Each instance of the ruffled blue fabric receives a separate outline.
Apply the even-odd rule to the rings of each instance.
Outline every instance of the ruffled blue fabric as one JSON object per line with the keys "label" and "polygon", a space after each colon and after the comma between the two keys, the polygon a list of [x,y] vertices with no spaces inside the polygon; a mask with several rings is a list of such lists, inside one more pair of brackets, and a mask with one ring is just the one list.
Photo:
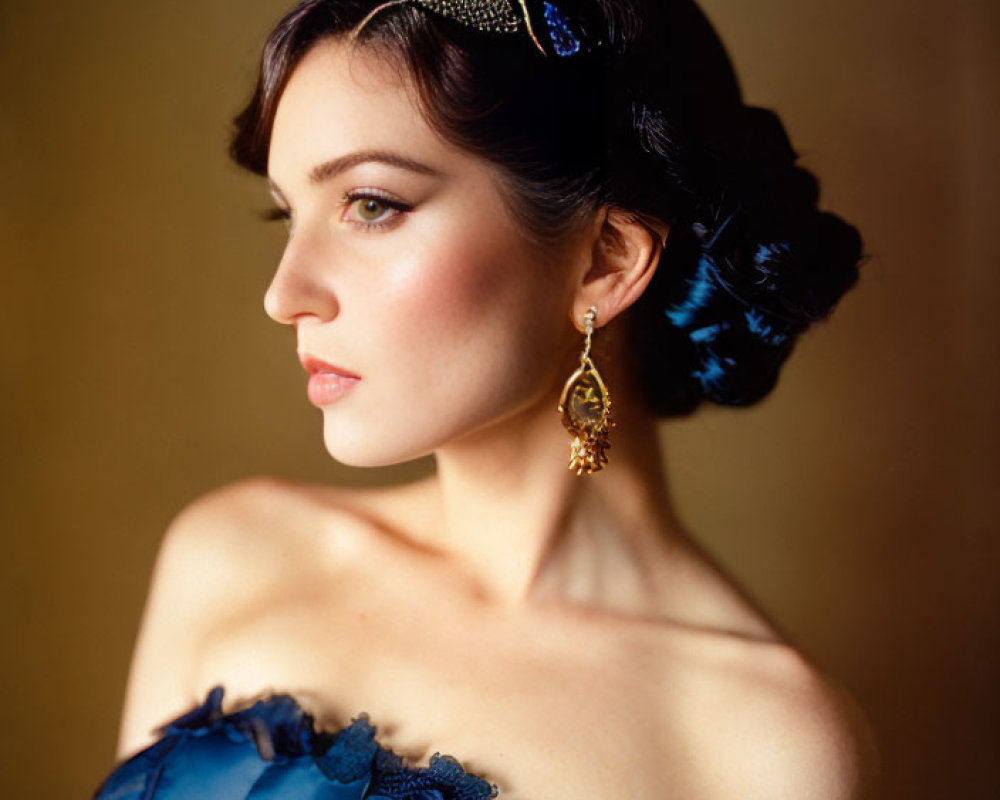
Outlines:
{"label": "ruffled blue fabric", "polygon": [[278,694],[232,714],[222,713],[223,688],[215,687],[202,705],[165,726],[158,741],[119,766],[96,793],[94,800],[485,800],[496,796],[496,789],[483,779],[467,773],[453,758],[436,754],[426,768],[407,767],[400,758],[374,741],[376,731],[364,715],[336,733],[316,732],[313,719],[291,696]]}

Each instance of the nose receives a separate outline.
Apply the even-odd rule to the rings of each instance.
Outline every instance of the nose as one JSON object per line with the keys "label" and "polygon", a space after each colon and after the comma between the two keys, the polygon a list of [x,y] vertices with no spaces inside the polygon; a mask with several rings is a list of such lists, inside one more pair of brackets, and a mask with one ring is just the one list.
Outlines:
{"label": "nose", "polygon": [[332,320],[337,315],[339,308],[336,295],[330,282],[328,259],[315,242],[310,242],[305,236],[293,236],[288,242],[273,278],[264,296],[264,308],[269,317],[282,324],[293,324],[305,317],[314,317],[322,321]]}

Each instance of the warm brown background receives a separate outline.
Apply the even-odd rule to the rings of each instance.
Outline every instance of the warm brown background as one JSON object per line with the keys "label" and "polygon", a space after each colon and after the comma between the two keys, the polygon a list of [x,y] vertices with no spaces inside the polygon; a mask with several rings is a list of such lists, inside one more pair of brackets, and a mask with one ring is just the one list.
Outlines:
{"label": "warm brown background", "polygon": [[[3,611],[2,794],[23,799],[85,797],[110,765],[126,668],[158,539],[170,516],[193,496],[223,482],[260,472],[327,480],[371,480],[331,464],[321,446],[317,413],[307,405],[289,334],[265,320],[259,302],[283,235],[256,222],[253,212],[266,204],[260,185],[228,165],[223,155],[227,119],[247,92],[257,47],[283,0],[50,0],[38,3],[0,2],[0,172],[2,176],[0,338],[3,447],[0,601]],[[997,533],[1000,266],[997,143],[1000,139],[1000,5],[990,0],[840,0],[707,0],[704,4],[730,46],[751,102],[779,107],[806,162],[824,177],[826,203],[863,227],[872,259],[833,322],[807,337],[774,396],[752,412],[709,412],[666,429],[677,499],[690,524],[819,661],[846,683],[866,709],[881,741],[889,799],[1000,798],[1000,707],[995,670],[1000,642]]]}

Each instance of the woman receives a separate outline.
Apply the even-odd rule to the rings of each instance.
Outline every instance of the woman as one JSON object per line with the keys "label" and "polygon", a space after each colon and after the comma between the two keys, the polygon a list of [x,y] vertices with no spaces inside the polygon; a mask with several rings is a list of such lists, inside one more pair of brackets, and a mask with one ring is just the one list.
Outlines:
{"label": "woman", "polygon": [[134,661],[119,751],[130,758],[106,783],[99,797],[176,797],[503,798],[863,798],[873,793],[869,749],[852,706],[809,664],[689,537],[673,514],[656,439],[657,417],[687,413],[703,402],[750,404],[769,392],[798,332],[825,315],[856,279],[861,242],[853,228],[816,208],[817,182],[800,167],[775,115],[744,106],[724,50],[700,12],[688,1],[519,2],[496,0],[304,0],[279,23],[267,41],[255,96],[237,120],[232,152],[237,162],[266,177],[290,237],[264,303],[270,317],[295,329],[310,400],[322,410],[326,447],[334,458],[357,467],[391,464],[434,453],[436,475],[406,487],[362,491],[254,480],[213,493],[180,514],[165,540]]}

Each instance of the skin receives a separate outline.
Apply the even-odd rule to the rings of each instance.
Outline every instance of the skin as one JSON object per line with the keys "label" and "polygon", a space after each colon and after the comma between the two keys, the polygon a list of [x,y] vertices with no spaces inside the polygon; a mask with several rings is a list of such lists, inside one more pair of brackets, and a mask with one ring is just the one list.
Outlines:
{"label": "skin", "polygon": [[[269,315],[296,330],[299,350],[356,373],[362,381],[322,412],[324,439],[333,457],[355,465],[388,464],[434,452],[438,472],[424,482],[388,489],[348,490],[259,479],[218,490],[183,511],[165,538],[134,660],[120,740],[122,757],[150,743],[153,728],[202,700],[212,685],[224,684],[230,708],[269,691],[290,692],[333,730],[364,710],[379,727],[379,741],[420,764],[439,750],[497,784],[502,797],[541,800],[628,798],[861,798],[874,796],[873,762],[864,726],[848,700],[797,653],[683,530],[671,508],[653,419],[623,371],[621,320],[657,268],[662,244],[657,233],[617,209],[599,209],[546,260],[510,220],[495,167],[442,141],[422,119],[410,83],[365,51],[327,40],[308,52],[283,93],[274,126],[268,168],[277,204],[291,213],[289,242],[264,302]],[[598,475],[581,478],[565,469],[569,440],[554,411],[562,384],[577,363],[584,311],[593,304],[599,312],[594,356],[613,393],[617,419],[610,466]],[[418,170],[353,158],[372,151],[421,164]],[[355,198],[361,188],[392,198],[399,208]]]}

